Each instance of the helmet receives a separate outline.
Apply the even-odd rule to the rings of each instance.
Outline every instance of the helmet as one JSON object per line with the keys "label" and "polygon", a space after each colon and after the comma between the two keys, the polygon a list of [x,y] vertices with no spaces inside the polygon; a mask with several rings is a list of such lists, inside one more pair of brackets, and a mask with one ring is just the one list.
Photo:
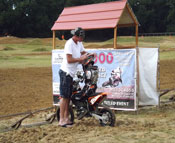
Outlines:
{"label": "helmet", "polygon": [[93,66],[94,62],[94,56],[88,56],[88,58],[84,60],[83,65],[84,66],[88,66],[86,65],[92,64]]}
{"label": "helmet", "polygon": [[85,31],[80,27],[77,28],[71,31],[71,34],[74,35],[79,36],[77,37],[82,37],[84,40],[85,36]]}

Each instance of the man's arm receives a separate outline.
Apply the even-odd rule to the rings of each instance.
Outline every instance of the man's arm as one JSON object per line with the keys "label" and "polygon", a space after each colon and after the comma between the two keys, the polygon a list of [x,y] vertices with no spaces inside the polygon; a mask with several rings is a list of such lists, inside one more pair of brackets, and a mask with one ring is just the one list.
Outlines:
{"label": "man's arm", "polygon": [[71,54],[67,54],[66,57],[67,55],[67,62],[70,63],[82,62],[83,61],[88,57],[86,54],[83,55],[79,58],[73,58]]}

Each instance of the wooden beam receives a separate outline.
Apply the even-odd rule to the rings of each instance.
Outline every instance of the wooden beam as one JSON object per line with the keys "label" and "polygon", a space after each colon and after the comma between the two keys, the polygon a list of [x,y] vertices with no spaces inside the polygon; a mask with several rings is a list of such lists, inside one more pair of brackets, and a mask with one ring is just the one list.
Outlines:
{"label": "wooden beam", "polygon": [[137,66],[135,67],[137,67],[137,71],[136,84],[136,89],[137,87],[136,92],[136,99],[137,97],[136,104],[137,109],[138,111],[139,100],[140,92],[140,88],[139,84],[140,86],[139,79],[140,81],[139,67],[139,49],[137,45],[136,48],[136,62]]}
{"label": "wooden beam", "polygon": [[131,17],[135,23],[136,24],[138,24],[138,22],[134,14],[133,13],[133,12],[130,7],[128,3],[126,5],[127,9],[130,14]]}
{"label": "wooden beam", "polygon": [[135,24],[133,23],[129,24],[118,24],[117,26],[118,28],[127,27],[135,27]]}
{"label": "wooden beam", "polygon": [[157,91],[159,94],[159,100],[158,107],[160,107],[160,96],[161,98],[160,89],[160,44],[158,47],[158,57],[157,70]]}
{"label": "wooden beam", "polygon": [[56,42],[55,39],[56,41],[55,35],[55,31],[53,31],[53,51],[56,47]]}
{"label": "wooden beam", "polygon": [[136,47],[138,47],[138,24],[136,24],[136,34],[135,32],[136,38]]}
{"label": "wooden beam", "polygon": [[117,25],[114,29],[114,40],[113,45],[114,43],[114,49],[118,48],[117,47]]}

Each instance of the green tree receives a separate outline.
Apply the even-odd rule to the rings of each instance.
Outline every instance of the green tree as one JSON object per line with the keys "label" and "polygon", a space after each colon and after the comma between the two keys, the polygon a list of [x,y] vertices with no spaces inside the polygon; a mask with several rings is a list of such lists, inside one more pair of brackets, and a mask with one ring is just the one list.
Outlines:
{"label": "green tree", "polygon": [[47,37],[51,36],[51,30],[50,30],[54,22],[63,9],[64,7],[65,1],[63,0],[12,0],[1,0],[0,8],[1,12],[0,19],[0,30],[1,28],[0,33],[5,34],[3,33],[7,33],[11,35],[22,37]]}
{"label": "green tree", "polygon": [[168,14],[169,8],[166,3],[167,3],[167,0],[129,0],[130,3],[134,11],[136,16],[137,16],[138,20],[140,23],[140,32],[147,32],[151,33],[156,32],[166,32],[166,27],[167,21],[166,23],[166,18]]}
{"label": "green tree", "polygon": [[66,7],[75,6],[84,5],[98,3],[107,2],[114,1],[118,1],[116,0],[66,0],[65,4],[66,2],[65,6],[66,4]]}
{"label": "green tree", "polygon": [[11,24],[11,21],[9,19],[14,17],[12,17],[13,9],[13,1],[11,0],[6,1],[8,0],[0,0],[0,35],[3,34],[9,33],[10,31],[9,29],[8,31],[8,26],[12,25]]}
{"label": "green tree", "polygon": [[[7,33],[14,36],[25,37],[49,37],[52,35],[51,28],[61,12],[65,6],[67,7],[74,6],[90,4],[105,2],[112,1],[117,1],[115,0],[0,0],[0,35]],[[128,0],[140,24],[139,32],[143,33],[148,32],[164,32],[168,31],[171,32],[175,32],[175,0]],[[96,30],[95,35],[109,35],[112,36],[107,33],[113,33],[106,30]],[[119,33],[127,33],[129,30],[122,29]],[[90,31],[89,34],[91,35],[95,32]]]}
{"label": "green tree", "polygon": [[20,18],[19,17],[16,19],[20,19],[20,22],[22,25],[22,27],[17,24],[19,23],[16,23],[17,27],[15,35],[27,36],[34,37],[47,37],[51,35],[51,30],[50,30],[54,22],[63,9],[64,7],[64,0],[41,0],[25,0],[23,1],[19,0],[17,4],[16,3],[16,7],[15,11],[19,14],[16,15],[22,17]]}
{"label": "green tree", "polygon": [[167,31],[170,32],[175,32],[175,1],[173,0],[168,0],[167,6],[169,7],[169,11],[166,21],[167,19]]}

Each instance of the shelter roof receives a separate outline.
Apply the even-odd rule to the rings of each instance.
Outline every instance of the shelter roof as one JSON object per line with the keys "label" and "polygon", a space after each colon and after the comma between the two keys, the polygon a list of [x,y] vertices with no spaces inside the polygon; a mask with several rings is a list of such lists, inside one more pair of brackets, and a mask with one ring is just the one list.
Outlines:
{"label": "shelter roof", "polygon": [[132,10],[127,2],[127,0],[118,0],[120,1],[109,2],[94,4],[80,6],[70,7],[64,8],[64,9],[61,14],[53,25],[52,30],[69,30],[74,29],[77,27],[81,27],[84,29],[99,29],[114,28],[117,26],[133,26],[137,24],[138,24],[138,22]]}

